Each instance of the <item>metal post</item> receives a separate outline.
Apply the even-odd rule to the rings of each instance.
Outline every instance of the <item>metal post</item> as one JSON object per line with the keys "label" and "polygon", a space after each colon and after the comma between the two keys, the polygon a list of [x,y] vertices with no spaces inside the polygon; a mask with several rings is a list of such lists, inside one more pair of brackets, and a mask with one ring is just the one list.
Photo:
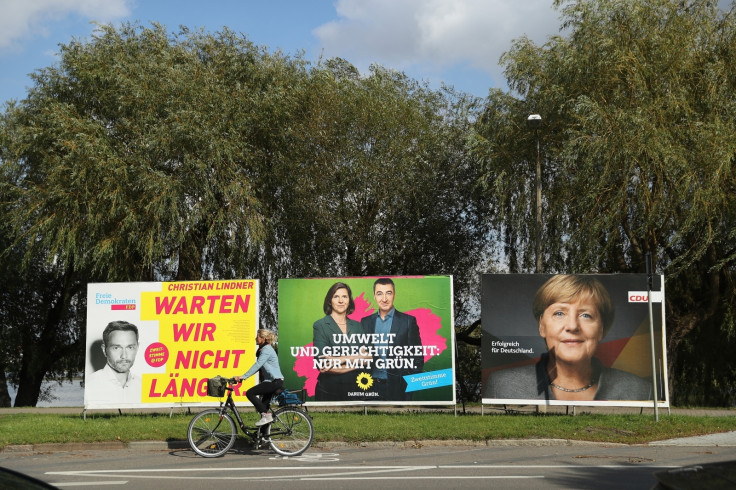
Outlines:
{"label": "metal post", "polygon": [[657,381],[657,375],[655,351],[655,342],[653,322],[652,293],[653,282],[652,275],[652,259],[651,252],[647,252],[646,257],[646,261],[647,283],[648,291],[647,295],[648,299],[650,338],[652,362],[653,403],[655,422],[659,421],[657,400],[658,396]]}
{"label": "metal post", "polygon": [[537,143],[536,181],[536,266],[535,273],[542,273],[542,256],[541,243],[542,221],[542,212],[541,169],[540,150],[539,129],[535,130]]}
{"label": "metal post", "polygon": [[541,162],[540,142],[539,131],[542,121],[540,114],[530,114],[527,119],[527,123],[530,128],[535,130],[537,152],[536,163],[536,218],[535,241],[535,250],[536,256],[535,273],[542,273],[542,244],[541,240],[542,226],[542,217]]}

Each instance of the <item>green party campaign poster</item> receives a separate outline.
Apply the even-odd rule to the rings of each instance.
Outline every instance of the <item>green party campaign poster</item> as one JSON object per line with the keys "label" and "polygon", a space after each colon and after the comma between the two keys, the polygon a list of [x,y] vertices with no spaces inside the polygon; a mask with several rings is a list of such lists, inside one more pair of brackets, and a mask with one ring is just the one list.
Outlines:
{"label": "green party campaign poster", "polygon": [[339,404],[455,404],[453,291],[451,276],[384,276],[364,277],[301,279],[279,279],[278,313],[279,317],[279,357],[287,389],[305,389],[307,402],[320,405]]}

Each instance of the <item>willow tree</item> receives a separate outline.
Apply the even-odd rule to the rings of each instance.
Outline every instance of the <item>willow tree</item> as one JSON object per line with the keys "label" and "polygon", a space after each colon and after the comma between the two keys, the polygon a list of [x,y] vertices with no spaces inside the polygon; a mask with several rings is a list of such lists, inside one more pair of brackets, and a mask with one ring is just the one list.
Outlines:
{"label": "willow tree", "polygon": [[[2,117],[2,204],[5,259],[18,257],[25,268],[14,270],[28,281],[16,294],[39,294],[32,274],[41,270],[58,281],[57,298],[39,306],[38,315],[16,315],[14,324],[3,323],[3,330],[14,328],[28,335],[20,357],[18,404],[35,404],[43,376],[53,368],[55,358],[82,336],[83,315],[71,315],[72,323],[65,322],[75,305],[81,305],[87,281],[185,280],[246,275],[237,260],[248,247],[258,247],[267,229],[260,198],[276,142],[283,134],[283,115],[290,112],[286,88],[297,87],[305,73],[303,62],[257,48],[243,37],[226,31],[216,34],[184,31],[170,36],[161,25],[148,28],[126,25],[118,29],[102,25],[90,41],[77,40],[61,47],[58,64],[33,74],[34,84],[26,99],[7,108]],[[73,331],[66,336],[58,333],[66,328]]]}
{"label": "willow tree", "polygon": [[254,277],[262,280],[264,324],[275,326],[277,278],[299,276],[385,274],[455,274],[467,297],[485,234],[485,196],[473,192],[479,169],[467,156],[464,149],[475,100],[449,90],[433,91],[401,74],[378,67],[363,77],[347,62],[332,60],[312,68],[299,57],[292,58],[260,48],[227,30],[214,34],[184,30],[173,36],[160,26],[123,25],[120,29],[102,25],[91,40],[77,40],[61,47],[58,64],[38,71],[27,99],[6,108],[0,120],[3,260],[20,285],[6,290],[26,305],[22,291],[39,292],[38,278],[56,295],[37,308],[38,317],[1,310],[3,339],[28,334],[17,355],[0,358],[18,364],[21,404],[34,404],[44,375],[53,371],[54,360],[79,343],[83,335],[85,284],[90,281],[187,280]]}
{"label": "willow tree", "polygon": [[377,66],[372,67],[370,73],[362,76],[347,60],[331,59],[311,68],[307,82],[291,93],[300,104],[293,116],[293,131],[271,169],[273,186],[269,188],[269,216],[273,217],[269,236],[271,261],[265,261],[274,277],[306,277],[342,275],[455,274],[460,291],[467,292],[469,280],[476,275],[479,251],[485,244],[483,196],[473,192],[479,171],[464,151],[474,99],[448,90],[432,90],[398,72]]}
{"label": "willow tree", "polygon": [[[715,1],[643,0],[556,1],[562,15],[563,33],[539,47],[526,38],[517,40],[503,58],[512,95],[489,97],[487,110],[478,127],[477,149],[487,160],[487,183],[496,191],[526,189],[533,185],[526,174],[518,175],[514,170],[528,164],[530,153],[509,137],[495,141],[494,134],[508,135],[529,112],[539,112],[547,123],[540,134],[544,150],[544,234],[546,271],[643,272],[647,252],[653,255],[656,271],[666,274],[669,377],[675,400],[682,401],[693,394],[706,403],[733,403],[735,364],[734,316],[736,247],[736,176],[733,169],[736,152],[736,78],[736,22],[734,11],[722,12]],[[516,199],[507,207],[512,223],[526,223],[533,212],[529,198]],[[532,146],[530,133],[520,133],[527,148]],[[528,256],[529,241],[517,243]]]}

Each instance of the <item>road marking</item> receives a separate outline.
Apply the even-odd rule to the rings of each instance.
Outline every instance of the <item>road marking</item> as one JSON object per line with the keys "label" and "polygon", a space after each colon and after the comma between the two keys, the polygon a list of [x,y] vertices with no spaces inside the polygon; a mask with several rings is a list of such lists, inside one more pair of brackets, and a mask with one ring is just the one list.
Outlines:
{"label": "road marking", "polygon": [[[505,476],[421,476],[399,477],[395,476],[375,477],[350,477],[348,478],[342,477],[338,480],[420,480],[429,479],[433,480],[442,479],[450,479],[454,480],[465,479],[544,479],[545,477],[541,475],[526,475],[522,476],[516,475],[509,475]],[[299,478],[295,477],[294,479],[298,479],[300,481],[317,481],[334,480],[336,479],[327,477],[321,478],[303,477]]]}
{"label": "road marking", "polygon": [[84,482],[67,482],[51,483],[49,484],[60,488],[65,487],[88,486],[113,485],[125,485],[129,481],[125,480],[123,481],[106,481]]}
{"label": "road marking", "polygon": [[[196,468],[131,469],[123,470],[94,470],[47,472],[46,475],[56,475],[98,477],[109,475],[133,479],[180,479],[183,473],[189,473],[186,478],[192,480],[239,480],[248,479],[252,481],[312,481],[335,480],[395,480],[466,479],[470,480],[513,479],[544,479],[545,475],[440,475],[427,473],[434,470],[471,469],[530,471],[556,469],[567,469],[579,471],[585,471],[593,469],[619,469],[629,471],[634,468],[639,469],[672,469],[680,466],[658,465],[483,465],[434,465],[412,466],[323,466],[296,466],[268,468],[269,471],[278,470],[279,474],[252,474],[253,472],[262,473],[265,469],[261,467],[248,467],[224,468],[220,467]],[[87,485],[102,484],[124,484],[128,482],[104,482],[86,483]],[[402,476],[396,475],[400,472],[422,472],[421,474]],[[195,477],[195,472],[209,474]],[[296,471],[296,474],[287,474],[288,471]],[[220,475],[211,475],[210,472],[218,472]],[[73,484],[61,484],[68,487]],[[176,473],[169,476],[165,473]],[[132,470],[136,474],[129,474]]]}
{"label": "road marking", "polygon": [[[45,474],[54,475],[79,476],[102,476],[106,474],[113,474],[130,478],[173,479],[180,478],[182,472],[211,471],[225,472],[230,471],[255,471],[262,472],[264,468],[231,468],[227,469],[219,468],[184,469],[180,468],[173,469],[99,470],[90,470],[55,472],[49,472]],[[416,471],[437,469],[437,466],[377,466],[371,467],[358,466],[354,467],[319,467],[322,473],[313,474],[308,477],[333,477],[345,475],[356,475],[376,473],[391,473],[403,471]],[[247,477],[259,480],[281,480],[285,479],[294,480],[305,478],[304,471],[311,469],[308,467],[292,467],[288,468],[276,468],[280,470],[297,470],[302,473],[295,475],[271,475],[267,476],[259,475],[255,477],[251,475]],[[240,476],[213,476],[209,475],[200,477],[187,475],[187,479],[199,479],[232,480],[245,478]],[[155,475],[151,473],[163,473],[165,472],[174,472],[178,475],[167,476],[163,475]],[[130,470],[139,473],[147,473],[146,475],[134,474],[127,474]]]}
{"label": "road marking", "polygon": [[[470,469],[475,468],[498,469],[613,469],[631,470],[633,468],[680,468],[676,465],[550,465],[434,465],[412,466],[360,466],[323,466],[312,468],[305,466],[289,466],[268,468],[271,470],[279,470],[283,471],[292,470],[304,471],[309,469],[330,470],[375,470],[398,471],[404,470],[408,471],[438,469]],[[46,472],[47,475],[78,475],[113,474],[130,471],[134,471],[138,473],[158,473],[173,472],[180,473],[191,472],[262,472],[264,467],[210,467],[194,468],[183,468],[136,469],[100,470],[78,470]]]}
{"label": "road marking", "polygon": [[305,462],[313,462],[317,463],[322,462],[336,462],[340,460],[338,453],[315,453],[311,452],[309,453],[305,453],[299,456],[292,457],[284,456],[273,456],[268,459],[272,460],[276,460],[280,461],[287,460]]}
{"label": "road marking", "polygon": [[[144,472],[174,472],[178,473],[189,472],[235,472],[239,471],[250,472],[262,472],[266,468],[262,467],[231,467],[227,468],[219,467],[211,467],[195,468],[190,467],[186,468],[137,469],[115,470],[76,470],[52,472],[46,472],[46,474],[53,475],[71,475],[78,474],[82,475],[118,473],[127,471]],[[360,466],[349,466],[319,467],[320,470],[329,469],[334,469],[347,470],[358,469],[362,470],[367,469],[434,469],[439,467],[435,465],[427,466]],[[292,466],[288,467],[278,467],[268,468],[270,470],[296,470],[303,471],[311,468],[306,466]]]}
{"label": "road marking", "polygon": [[619,469],[630,470],[634,468],[650,468],[654,469],[663,468],[678,468],[681,466],[663,465],[640,465],[635,465],[440,465],[436,468],[451,469],[486,468],[489,469],[590,469]]}

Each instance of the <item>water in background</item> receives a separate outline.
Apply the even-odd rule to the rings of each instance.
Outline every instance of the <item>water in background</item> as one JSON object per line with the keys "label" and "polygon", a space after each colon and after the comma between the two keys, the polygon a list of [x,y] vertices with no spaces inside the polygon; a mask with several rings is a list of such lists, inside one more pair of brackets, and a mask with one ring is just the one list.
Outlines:
{"label": "water in background", "polygon": [[[80,381],[76,380],[72,382],[65,381],[61,386],[56,382],[44,382],[41,389],[51,386],[51,401],[39,401],[36,407],[83,407],[84,403],[84,390],[80,385]],[[15,405],[14,404],[17,391],[12,385],[8,385],[8,389],[11,400],[11,406]]]}

